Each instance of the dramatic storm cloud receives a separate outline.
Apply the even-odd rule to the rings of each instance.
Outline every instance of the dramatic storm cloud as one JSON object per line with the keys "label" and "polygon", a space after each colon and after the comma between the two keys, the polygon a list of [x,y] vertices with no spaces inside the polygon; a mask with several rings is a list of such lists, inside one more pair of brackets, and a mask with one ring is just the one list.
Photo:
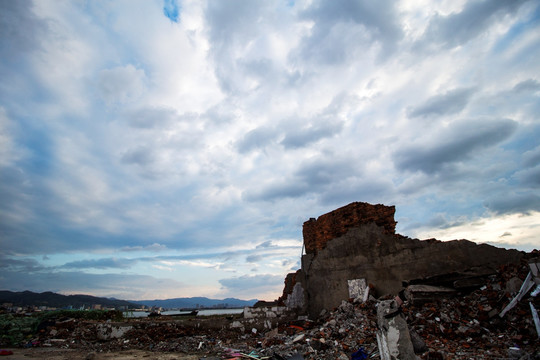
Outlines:
{"label": "dramatic storm cloud", "polygon": [[397,206],[398,232],[411,237],[463,238],[526,250],[539,247],[540,197],[540,4],[532,0],[507,1],[467,0],[458,2],[289,0],[249,1],[140,0],[104,2],[0,0],[0,246],[1,289],[83,293],[132,299],[192,296],[259,298],[272,300],[281,294],[285,274],[300,265],[303,222],[356,200]]}

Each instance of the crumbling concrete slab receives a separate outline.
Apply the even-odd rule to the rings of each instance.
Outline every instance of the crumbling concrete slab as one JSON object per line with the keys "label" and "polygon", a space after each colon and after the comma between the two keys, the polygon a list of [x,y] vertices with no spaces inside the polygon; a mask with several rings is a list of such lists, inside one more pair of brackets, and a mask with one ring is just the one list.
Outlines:
{"label": "crumbling concrete slab", "polygon": [[445,287],[441,287],[426,285],[409,285],[404,292],[406,299],[410,302],[415,305],[419,305],[423,304],[427,302],[431,302],[442,299],[453,297],[458,292],[454,289]]}
{"label": "crumbling concrete slab", "polygon": [[305,300],[304,291],[302,284],[299,282],[294,285],[292,293],[288,296],[285,302],[286,307],[290,309],[300,309],[304,308],[305,304]]}

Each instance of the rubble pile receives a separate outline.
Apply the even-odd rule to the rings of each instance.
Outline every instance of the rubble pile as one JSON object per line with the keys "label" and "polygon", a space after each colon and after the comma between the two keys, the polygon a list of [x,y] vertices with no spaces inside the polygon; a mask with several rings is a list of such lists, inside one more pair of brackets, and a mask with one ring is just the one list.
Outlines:
{"label": "rubble pile", "polygon": [[[209,323],[223,322],[221,326],[205,326],[203,321],[173,319],[165,316],[158,319],[135,319],[120,321],[105,320],[49,319],[38,326],[37,334],[19,344],[28,347],[54,347],[85,350],[99,353],[135,349],[188,354],[196,354],[202,359],[262,358],[273,359],[333,359],[382,359],[377,338],[377,309],[383,299],[376,299],[371,295],[365,303],[359,298],[344,301],[332,311],[324,310],[317,319],[310,320],[301,316],[299,320],[282,322],[279,326],[261,331],[248,326],[239,328],[232,325],[242,319],[209,319]],[[483,286],[467,293],[457,292],[451,297],[445,296],[429,302],[405,301],[395,314],[405,319],[416,354],[421,359],[540,359],[539,337],[531,313],[531,307],[540,308],[540,296],[535,296],[534,287],[502,317],[501,312],[512,300],[520,290],[529,270],[529,265],[525,258],[520,265],[504,265],[497,273],[486,278]]]}
{"label": "rubble pile", "polygon": [[450,298],[443,298],[438,301],[416,305],[410,304],[402,309],[410,329],[415,332],[425,341],[426,349],[430,349],[427,358],[471,358],[492,359],[509,358],[540,359],[540,335],[536,330],[531,312],[531,305],[537,309],[540,308],[540,296],[529,295],[516,304],[508,313],[501,317],[501,312],[511,301],[518,292],[530,269],[525,259],[520,265],[503,265],[498,273],[487,278],[486,284],[469,294]]}

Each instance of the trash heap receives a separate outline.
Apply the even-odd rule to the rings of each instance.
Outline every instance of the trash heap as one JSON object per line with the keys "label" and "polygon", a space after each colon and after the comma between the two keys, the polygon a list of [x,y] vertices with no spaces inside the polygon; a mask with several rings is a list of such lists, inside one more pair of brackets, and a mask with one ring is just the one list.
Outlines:
{"label": "trash heap", "polygon": [[540,334],[534,322],[532,308],[536,309],[540,308],[540,297],[532,291],[525,294],[514,306],[505,313],[503,312],[521,290],[530,268],[525,259],[520,265],[506,265],[500,268],[498,273],[487,278],[484,286],[468,294],[458,294],[453,297],[420,304],[411,304],[403,307],[403,312],[412,333],[416,333],[423,341],[425,345],[419,344],[419,351],[424,353],[422,358],[429,359],[498,359],[502,358],[517,359],[540,359]]}
{"label": "trash heap", "polygon": [[[18,345],[28,347],[52,347],[76,349],[98,353],[133,349],[190,354],[197,354],[202,359],[302,359],[331,360],[385,359],[380,337],[382,330],[379,315],[383,303],[395,301],[393,295],[378,299],[349,299],[331,311],[324,310],[316,320],[300,316],[295,321],[284,321],[272,329],[258,330],[254,327],[235,327],[231,325],[243,319],[208,319],[207,324],[223,323],[219,327],[206,325],[197,319],[179,320],[164,316],[152,319],[110,320],[87,320],[64,318],[50,318],[38,326],[36,332],[27,334]],[[404,291],[404,301],[388,313],[387,319],[398,317],[404,321],[407,335],[414,349],[415,357],[422,359],[540,359],[540,333],[535,322],[533,309],[540,309],[540,289],[535,281],[539,276],[532,274],[530,262],[524,259],[520,265],[505,265],[496,273],[485,278],[483,285],[475,290],[447,293],[441,291],[427,300]]]}

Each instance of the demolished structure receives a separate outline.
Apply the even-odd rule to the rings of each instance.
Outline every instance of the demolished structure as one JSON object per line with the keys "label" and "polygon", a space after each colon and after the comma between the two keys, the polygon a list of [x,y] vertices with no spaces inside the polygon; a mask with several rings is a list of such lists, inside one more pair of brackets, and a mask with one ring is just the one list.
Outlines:
{"label": "demolished structure", "polygon": [[286,276],[283,296],[276,302],[259,301],[254,307],[245,307],[243,314],[205,319],[198,316],[178,318],[167,316],[144,319],[109,320],[100,322],[48,317],[37,326],[38,332],[24,333],[29,325],[21,319],[20,336],[14,341],[14,319],[0,323],[0,345],[17,343],[22,347],[75,349],[92,352],[88,356],[111,351],[137,349],[141,351],[198,354],[200,359],[339,360],[379,359],[383,360],[410,359],[527,359],[540,360],[540,321],[537,310],[540,305],[540,252],[536,250],[529,253],[476,244],[465,240],[448,241],[411,239],[395,233],[394,207],[356,202],[304,223],[303,229],[305,253],[302,257],[302,269]]}
{"label": "demolished structure", "polygon": [[482,283],[481,279],[496,272],[499,265],[519,263],[524,254],[520,251],[504,249],[485,244],[477,244],[468,240],[440,241],[434,239],[424,240],[412,239],[395,233],[394,206],[376,205],[359,202],[355,202],[304,223],[303,230],[305,253],[302,257],[302,268],[295,273],[287,276],[282,301],[316,318],[323,309],[329,310],[339,305],[342,301],[350,298],[350,285],[363,278],[375,295],[396,294],[402,290],[404,284],[423,284],[426,291],[426,285],[445,285],[448,290],[472,287]]}

